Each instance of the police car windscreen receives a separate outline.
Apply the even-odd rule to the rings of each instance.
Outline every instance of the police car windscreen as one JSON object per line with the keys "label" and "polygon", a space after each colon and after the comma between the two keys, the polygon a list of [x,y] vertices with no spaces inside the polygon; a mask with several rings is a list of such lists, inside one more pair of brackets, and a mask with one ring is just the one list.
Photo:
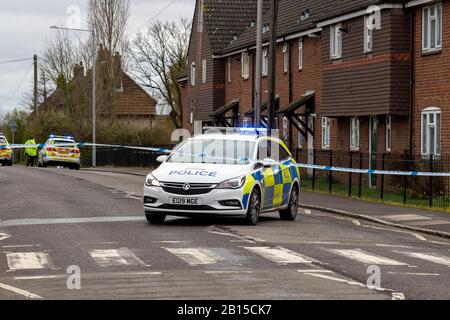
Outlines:
{"label": "police car windscreen", "polygon": [[53,140],[52,145],[60,145],[62,147],[74,147],[75,145],[74,141],[72,140]]}
{"label": "police car windscreen", "polygon": [[1,137],[0,138],[0,145],[6,145],[6,143],[7,143],[5,138]]}
{"label": "police car windscreen", "polygon": [[230,140],[210,139],[192,139],[181,145],[172,155],[168,161],[170,162],[183,163],[199,163],[222,164],[229,164],[244,165],[249,163],[253,155],[255,144],[255,142],[249,141]]}

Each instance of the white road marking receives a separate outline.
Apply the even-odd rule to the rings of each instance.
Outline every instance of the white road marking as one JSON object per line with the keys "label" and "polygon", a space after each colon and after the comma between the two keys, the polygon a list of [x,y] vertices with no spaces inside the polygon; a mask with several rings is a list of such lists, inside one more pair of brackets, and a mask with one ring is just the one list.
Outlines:
{"label": "white road marking", "polygon": [[[240,240],[233,240],[235,241],[252,243],[256,243],[253,240],[247,239],[251,237],[245,237],[231,233],[227,232],[213,230],[209,229],[208,232],[214,234],[222,235],[223,236],[227,236],[237,238]],[[232,239],[231,241],[233,241]]]}
{"label": "white road marking", "polygon": [[171,241],[172,240],[169,240],[165,241],[155,241],[155,243],[166,243],[170,244],[185,243],[190,243],[193,241],[189,240],[178,240],[180,241],[175,240]]}
{"label": "white road marking", "polygon": [[36,247],[41,247],[41,245],[8,245],[6,246],[2,246],[2,248],[21,248]]}
{"label": "white road marking", "polygon": [[383,218],[394,221],[408,221],[427,220],[431,220],[432,218],[419,215],[415,214],[400,214],[398,215],[394,215],[380,216]]}
{"label": "white road marking", "polygon": [[409,265],[408,264],[388,258],[376,255],[366,252],[361,249],[331,249],[329,251],[349,259],[366,264],[382,265],[399,266]]}
{"label": "white road marking", "polygon": [[374,229],[387,231],[392,232],[404,233],[409,234],[413,236],[419,240],[423,241],[427,241],[427,239],[421,235],[417,233],[409,231],[398,230],[396,229],[391,229],[379,227],[368,225],[362,225],[363,227],[370,228]]}
{"label": "white road marking", "polygon": [[5,233],[0,233],[0,241],[4,240],[10,237],[11,236]]}
{"label": "white road marking", "polygon": [[14,280],[35,280],[48,279],[65,278],[69,276],[67,275],[43,275],[41,276],[20,276],[14,277]]}
{"label": "white road marking", "polygon": [[297,270],[297,272],[302,273],[330,273],[334,274],[334,272],[330,270],[318,269],[306,269],[304,270]]}
{"label": "white road marking", "polygon": [[397,248],[412,248],[414,247],[403,245],[398,245],[382,244],[377,244],[374,246],[382,247]]}
{"label": "white road marking", "polygon": [[400,292],[394,292],[391,294],[392,300],[406,300],[406,298],[404,294]]}
{"label": "white road marking", "polygon": [[422,273],[404,272],[388,272],[388,274],[397,275],[403,275],[420,276],[440,276],[440,274],[434,273]]}
{"label": "white road marking", "polygon": [[432,221],[422,221],[410,223],[408,224],[415,226],[426,226],[443,225],[450,224],[450,221],[442,220],[436,220]]}
{"label": "white road marking", "polygon": [[291,264],[295,263],[310,264],[313,262],[316,262],[316,260],[285,248],[279,247],[244,247],[244,249],[257,254],[276,263],[281,264]]}
{"label": "white road marking", "polygon": [[109,249],[101,250],[103,249],[90,250],[89,253],[94,260],[95,260],[97,264],[103,267],[117,266],[124,265],[146,265],[142,261],[133,254],[128,248],[124,247],[125,248],[113,249]]}
{"label": "white road marking", "polygon": [[362,224],[358,221],[360,220],[354,219],[350,220],[352,221],[352,223],[358,226],[359,226]]}
{"label": "white road marking", "polygon": [[38,295],[25,290],[14,287],[3,283],[0,283],[0,288],[12,292],[30,299],[42,299],[42,297]]}
{"label": "white road marking", "polygon": [[241,274],[239,273],[249,274],[253,273],[253,271],[241,270],[240,272],[239,270],[233,271],[225,271],[227,270],[222,271],[206,270],[208,271],[204,271],[204,273],[209,274]]}
{"label": "white road marking", "polygon": [[449,257],[441,256],[438,255],[433,253],[428,254],[428,253],[405,252],[396,251],[396,252],[407,255],[408,256],[424,260],[435,263],[440,264],[447,265],[445,266],[450,267],[450,259]]}
{"label": "white road marking", "polygon": [[145,221],[145,218],[142,216],[125,216],[121,217],[100,217],[66,218],[37,219],[36,218],[26,219],[16,219],[6,220],[0,221],[0,227],[22,226],[35,225],[41,225],[64,224],[72,224],[87,223],[122,222]]}
{"label": "white road marking", "polygon": [[163,248],[166,250],[175,255],[189,264],[193,266],[214,264],[224,259],[215,254],[210,250],[202,248]]}
{"label": "white road marking", "polygon": [[34,269],[38,269],[53,268],[49,255],[45,252],[17,252],[19,253],[6,252],[7,262],[9,267],[9,271],[23,270]]}
{"label": "white road marking", "polygon": [[306,209],[305,208],[304,213],[307,215],[311,215],[312,214],[311,211],[312,210]]}

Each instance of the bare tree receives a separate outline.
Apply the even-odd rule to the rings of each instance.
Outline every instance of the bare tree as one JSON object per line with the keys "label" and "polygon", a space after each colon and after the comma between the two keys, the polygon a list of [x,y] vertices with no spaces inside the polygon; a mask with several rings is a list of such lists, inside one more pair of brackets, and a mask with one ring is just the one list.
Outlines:
{"label": "bare tree", "polygon": [[130,71],[142,86],[149,88],[155,98],[164,105],[168,105],[171,109],[170,115],[175,126],[182,127],[182,103],[181,86],[177,80],[179,75],[186,70],[187,64],[187,56],[190,32],[190,23],[187,19],[182,19],[177,23],[156,21],[149,25],[146,31],[138,34],[132,42],[129,52],[131,61],[129,66]]}
{"label": "bare tree", "polygon": [[113,53],[122,49],[124,34],[129,16],[129,11],[130,5],[129,0],[89,0],[88,7],[88,22],[91,27],[95,28],[98,40],[102,45],[112,53]]}

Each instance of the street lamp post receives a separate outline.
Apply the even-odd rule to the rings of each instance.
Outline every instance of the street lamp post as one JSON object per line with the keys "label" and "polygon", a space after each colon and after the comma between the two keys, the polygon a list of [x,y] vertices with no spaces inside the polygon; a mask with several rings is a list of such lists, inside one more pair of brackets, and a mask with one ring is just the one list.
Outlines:
{"label": "street lamp post", "polygon": [[91,33],[93,41],[92,54],[93,64],[92,71],[93,69],[92,76],[92,144],[93,142],[92,151],[92,167],[95,168],[96,166],[96,45],[96,35],[95,28],[91,29],[85,29],[71,28],[59,27],[54,25],[49,28],[56,29],[74,31],[88,32]]}

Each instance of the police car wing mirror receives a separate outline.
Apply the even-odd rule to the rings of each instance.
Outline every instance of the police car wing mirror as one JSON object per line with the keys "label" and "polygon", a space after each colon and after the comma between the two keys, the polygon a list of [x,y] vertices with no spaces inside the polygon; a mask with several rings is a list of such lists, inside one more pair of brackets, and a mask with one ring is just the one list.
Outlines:
{"label": "police car wing mirror", "polygon": [[162,163],[168,160],[168,156],[166,155],[161,155],[160,157],[159,155],[156,159],[156,161]]}
{"label": "police car wing mirror", "polygon": [[268,168],[272,167],[275,163],[275,161],[273,159],[267,158],[265,159],[264,159],[262,163],[264,168]]}

